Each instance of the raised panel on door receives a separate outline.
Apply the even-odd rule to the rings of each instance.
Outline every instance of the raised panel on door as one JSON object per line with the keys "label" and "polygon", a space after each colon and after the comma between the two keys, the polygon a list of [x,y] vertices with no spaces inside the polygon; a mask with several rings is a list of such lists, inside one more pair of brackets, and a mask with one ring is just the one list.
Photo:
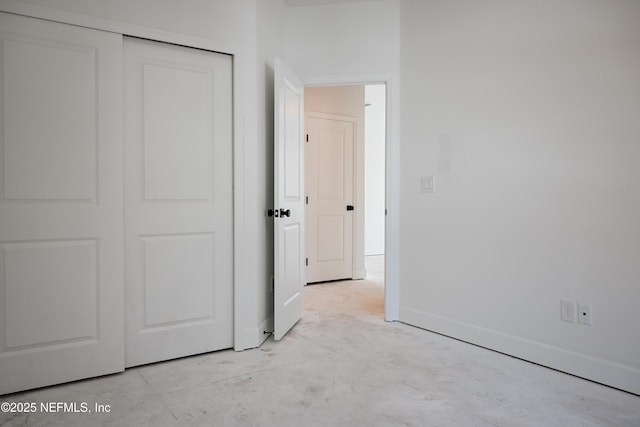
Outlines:
{"label": "raised panel on door", "polygon": [[29,18],[0,13],[0,93],[0,297],[0,394],[116,372],[124,369],[123,299],[122,216],[122,142],[121,138],[122,72],[122,37],[114,34]]}
{"label": "raised panel on door", "polygon": [[232,302],[232,139],[231,57],[225,55],[126,37],[125,42],[125,204],[126,243],[126,366],[132,366],[226,348],[233,346]]}
{"label": "raised panel on door", "polygon": [[353,189],[354,157],[354,119],[346,117],[333,116],[315,113],[308,113],[306,122],[308,137],[306,156],[307,195],[308,201],[306,208],[307,224],[307,240],[306,249],[308,261],[307,274],[307,282],[311,283],[352,278],[353,274],[353,210],[347,210],[347,205],[354,205]]}

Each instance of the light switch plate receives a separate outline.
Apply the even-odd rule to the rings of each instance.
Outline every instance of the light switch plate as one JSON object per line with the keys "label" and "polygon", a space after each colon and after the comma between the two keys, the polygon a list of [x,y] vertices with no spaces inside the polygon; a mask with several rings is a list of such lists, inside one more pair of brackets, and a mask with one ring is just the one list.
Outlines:
{"label": "light switch plate", "polygon": [[562,300],[561,303],[561,320],[572,323],[576,323],[576,303],[572,301]]}
{"label": "light switch plate", "polygon": [[433,176],[425,176],[421,177],[421,191],[424,193],[434,193],[435,191],[435,177]]}

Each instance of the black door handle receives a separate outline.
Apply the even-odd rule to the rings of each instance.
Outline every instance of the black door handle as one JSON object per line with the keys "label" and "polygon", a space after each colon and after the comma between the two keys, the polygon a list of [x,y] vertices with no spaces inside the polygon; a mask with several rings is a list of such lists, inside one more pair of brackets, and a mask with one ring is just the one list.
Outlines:
{"label": "black door handle", "polygon": [[354,206],[352,205],[347,205],[346,208],[347,211],[352,211],[354,210]]}
{"label": "black door handle", "polygon": [[281,209],[280,210],[280,217],[290,217],[291,211],[290,213],[290,209],[285,209],[287,210]]}

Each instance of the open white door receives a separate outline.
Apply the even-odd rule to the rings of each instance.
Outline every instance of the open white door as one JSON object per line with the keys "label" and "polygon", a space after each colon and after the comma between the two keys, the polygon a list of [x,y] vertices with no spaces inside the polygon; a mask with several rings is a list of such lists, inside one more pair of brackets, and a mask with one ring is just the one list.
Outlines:
{"label": "open white door", "polygon": [[275,122],[274,153],[274,308],[274,338],[279,341],[302,316],[303,304],[302,293],[305,282],[304,255],[304,148],[303,140],[304,123],[304,88],[300,81],[281,60],[275,59]]}

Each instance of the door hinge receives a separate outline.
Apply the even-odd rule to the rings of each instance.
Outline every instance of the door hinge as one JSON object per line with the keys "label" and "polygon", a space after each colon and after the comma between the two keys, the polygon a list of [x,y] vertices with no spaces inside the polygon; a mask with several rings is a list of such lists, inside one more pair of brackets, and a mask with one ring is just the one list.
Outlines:
{"label": "door hinge", "polygon": [[308,206],[309,202],[309,198],[307,195],[305,198],[305,202]]}
{"label": "door hinge", "polygon": [[306,142],[309,142],[309,134],[306,134]]}
{"label": "door hinge", "polygon": [[305,265],[308,266],[309,262],[308,258],[306,258],[305,261]]}

